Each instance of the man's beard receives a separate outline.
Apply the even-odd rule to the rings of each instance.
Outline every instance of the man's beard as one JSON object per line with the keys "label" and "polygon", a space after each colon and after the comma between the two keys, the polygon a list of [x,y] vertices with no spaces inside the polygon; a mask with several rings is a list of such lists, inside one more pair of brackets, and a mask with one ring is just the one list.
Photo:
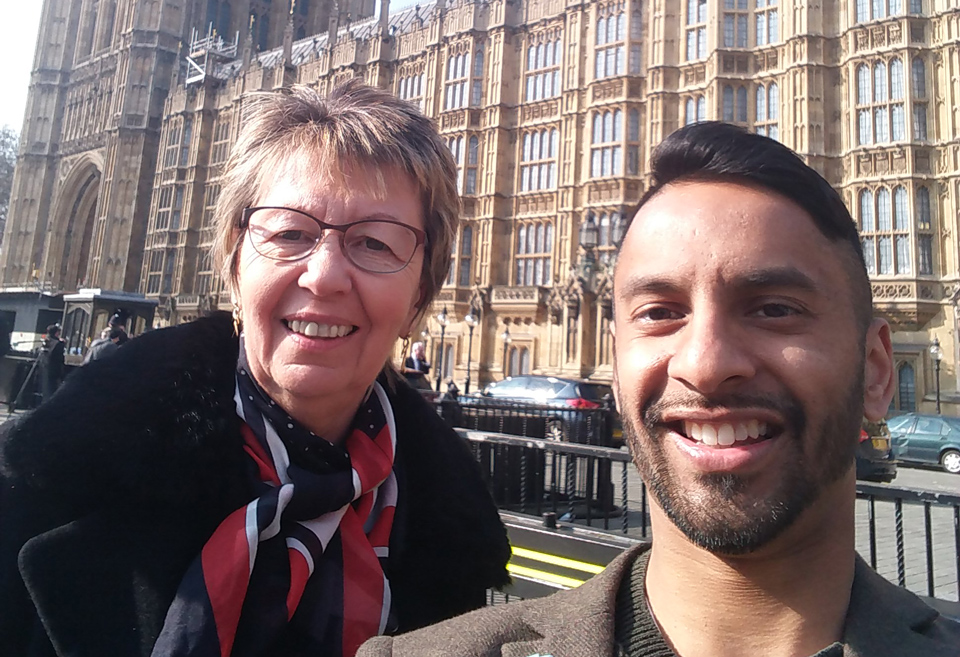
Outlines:
{"label": "man's beard", "polygon": [[[635,464],[659,505],[674,524],[695,544],[713,553],[735,555],[753,552],[781,534],[817,499],[825,487],[841,478],[853,464],[862,414],[863,384],[861,379],[851,387],[849,396],[831,408],[819,426],[809,427],[806,411],[793,395],[767,396],[729,395],[707,399],[693,393],[652,399],[642,409],[642,424],[638,432],[631,404],[623,405],[623,427]],[[752,477],[729,473],[706,473],[694,474],[699,490],[686,490],[664,453],[664,435],[668,430],[660,420],[667,409],[679,406],[685,408],[770,409],[784,419],[782,430],[773,440],[790,441],[789,449],[781,450],[780,479],[772,493],[757,497],[750,494]]]}

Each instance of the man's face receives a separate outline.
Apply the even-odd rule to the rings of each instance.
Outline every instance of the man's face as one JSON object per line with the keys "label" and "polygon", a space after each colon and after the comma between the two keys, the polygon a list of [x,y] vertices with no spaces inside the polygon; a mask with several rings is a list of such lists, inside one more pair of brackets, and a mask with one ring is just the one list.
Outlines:
{"label": "man's face", "polygon": [[[890,377],[877,345],[889,361],[889,333],[882,321],[872,324],[865,342],[855,318],[847,248],[824,237],[804,210],[777,194],[735,184],[699,182],[670,185],[640,209],[622,244],[615,276],[615,386],[626,434],[636,463],[662,509],[692,542],[716,553],[749,553],[778,535],[818,498],[824,488],[850,472],[864,405],[865,361],[874,397]],[[873,399],[871,409],[885,403]]]}

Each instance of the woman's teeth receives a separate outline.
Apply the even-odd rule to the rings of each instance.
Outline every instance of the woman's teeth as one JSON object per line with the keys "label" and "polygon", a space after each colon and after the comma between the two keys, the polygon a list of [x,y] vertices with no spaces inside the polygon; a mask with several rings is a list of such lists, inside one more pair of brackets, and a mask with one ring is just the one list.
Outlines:
{"label": "woman's teeth", "polygon": [[289,320],[287,324],[291,331],[309,337],[335,338],[344,336],[351,332],[353,328],[352,326],[319,324],[311,321]]}
{"label": "woman's teeth", "polygon": [[738,442],[769,437],[767,423],[756,420],[750,420],[746,422],[714,424],[683,421],[683,428],[685,435],[692,440],[710,446],[718,446],[722,447],[731,446]]}

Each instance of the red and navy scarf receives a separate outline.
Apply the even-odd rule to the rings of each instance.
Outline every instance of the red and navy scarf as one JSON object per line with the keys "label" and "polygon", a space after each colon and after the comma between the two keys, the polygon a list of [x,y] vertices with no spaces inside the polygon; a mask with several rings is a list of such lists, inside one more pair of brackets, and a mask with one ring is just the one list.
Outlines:
{"label": "red and navy scarf", "polygon": [[185,574],[152,653],[153,657],[254,657],[277,652],[352,657],[365,640],[392,628],[390,586],[384,574],[397,495],[397,483],[393,468],[397,437],[392,410],[384,389],[377,382],[355,416],[354,424],[342,446],[334,446],[305,429],[270,399],[247,372],[242,344],[235,398],[251,475],[259,492],[258,497],[223,520]]}

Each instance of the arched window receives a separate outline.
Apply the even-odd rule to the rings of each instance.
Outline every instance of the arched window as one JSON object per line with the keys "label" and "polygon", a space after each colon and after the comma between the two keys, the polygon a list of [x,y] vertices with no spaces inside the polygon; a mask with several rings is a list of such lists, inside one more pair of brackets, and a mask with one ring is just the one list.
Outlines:
{"label": "arched window", "polygon": [[536,61],[536,46],[529,46],[527,53],[527,70],[534,70],[537,68]]}
{"label": "arched window", "polygon": [[747,88],[741,85],[737,90],[736,109],[737,114],[736,121],[744,123],[748,121],[747,94]]}
{"label": "arched window", "polygon": [[873,232],[876,230],[874,220],[874,206],[873,195],[871,191],[866,189],[861,191],[859,197],[860,219],[861,231],[866,232]]}
{"label": "arched window", "polygon": [[922,99],[926,98],[925,68],[924,61],[918,57],[913,59],[912,66],[912,88],[913,98]]}
{"label": "arched window", "polygon": [[526,348],[522,348],[520,354],[520,366],[519,373],[522,375],[529,375],[531,370],[530,355],[530,351]]}
{"label": "arched window", "polygon": [[623,125],[622,110],[616,109],[613,115],[613,128],[612,141],[622,141],[622,127]]}
{"label": "arched window", "polygon": [[477,165],[478,161],[478,139],[476,136],[472,136],[469,141],[468,158],[467,165]]}
{"label": "arched window", "polygon": [[862,105],[869,104],[871,100],[870,93],[870,74],[866,65],[860,65],[857,69],[856,78],[857,76],[857,94],[856,101],[857,105]]}
{"label": "arched window", "polygon": [[695,100],[692,98],[687,98],[685,106],[685,125],[690,125],[696,122],[696,115]]}
{"label": "arched window", "polygon": [[877,207],[878,231],[892,231],[890,192],[886,188],[881,188],[877,194]]}
{"label": "arched window", "polygon": [[931,217],[930,198],[928,188],[921,186],[916,191],[917,217],[917,228],[929,230],[931,227]]}
{"label": "arched window", "polygon": [[908,231],[909,227],[908,206],[907,193],[904,187],[898,185],[894,191],[894,225],[896,230],[901,231]]}
{"label": "arched window", "polygon": [[517,250],[517,254],[526,254],[526,236],[527,230],[526,225],[521,225],[518,231]]}
{"label": "arched window", "polygon": [[734,120],[734,92],[732,87],[728,85],[724,85],[722,93],[722,115],[724,121],[731,122]]}
{"label": "arched window", "polygon": [[593,117],[593,143],[598,144],[603,142],[603,138],[602,117],[600,113],[595,113]]}
{"label": "arched window", "polygon": [[606,42],[606,28],[608,19],[602,17],[598,19],[596,27],[596,45],[604,45]]}
{"label": "arched window", "polygon": [[454,363],[454,348],[452,344],[446,344],[444,350],[443,375],[443,379],[450,379],[453,377]]}
{"label": "arched window", "polygon": [[756,121],[759,123],[767,121],[766,104],[766,91],[763,85],[758,85],[756,93]]}
{"label": "arched window", "polygon": [[891,80],[890,89],[890,95],[892,100],[902,100],[904,97],[904,87],[903,64],[902,60],[898,58],[894,58],[890,63],[890,76]]}
{"label": "arched window", "polygon": [[888,98],[887,95],[887,79],[886,66],[883,62],[879,62],[874,65],[874,79],[873,98],[874,102],[886,102]]}
{"label": "arched window", "polygon": [[609,112],[603,112],[603,141],[608,142],[613,141],[614,130],[613,119],[613,113]]}
{"label": "arched window", "polygon": [[701,122],[706,120],[706,108],[705,97],[701,95],[697,99],[697,121]]}
{"label": "arched window", "polygon": [[599,246],[610,246],[610,217],[605,213],[600,215],[599,230]]}
{"label": "arched window", "polygon": [[913,366],[909,363],[903,363],[898,370],[898,386],[899,410],[909,412],[916,411],[916,395],[915,372]]}
{"label": "arched window", "polygon": [[639,111],[636,109],[631,109],[629,113],[628,141],[639,141],[640,135],[640,124]]}
{"label": "arched window", "polygon": [[520,361],[519,358],[519,349],[516,347],[511,347],[509,351],[509,361],[507,375],[510,376],[514,376],[519,374]]}

